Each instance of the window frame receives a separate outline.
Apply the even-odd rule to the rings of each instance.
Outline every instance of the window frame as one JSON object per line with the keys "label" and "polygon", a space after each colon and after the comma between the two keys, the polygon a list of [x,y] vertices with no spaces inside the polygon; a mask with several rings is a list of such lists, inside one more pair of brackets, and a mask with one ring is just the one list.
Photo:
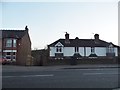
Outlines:
{"label": "window frame", "polygon": [[75,47],[75,53],[78,53],[79,51],[79,47]]}
{"label": "window frame", "polygon": [[4,46],[8,47],[12,47],[12,39],[10,38],[8,39],[6,39],[6,45]]}
{"label": "window frame", "polygon": [[13,39],[13,47],[16,47],[17,45],[17,39]]}
{"label": "window frame", "polygon": [[108,49],[108,53],[114,53],[114,49],[113,45],[109,45]]}
{"label": "window frame", "polygon": [[56,46],[56,53],[62,53],[62,46]]}
{"label": "window frame", "polygon": [[95,54],[95,47],[91,47],[91,54]]}
{"label": "window frame", "polygon": [[11,52],[6,52],[6,55],[11,55]]}

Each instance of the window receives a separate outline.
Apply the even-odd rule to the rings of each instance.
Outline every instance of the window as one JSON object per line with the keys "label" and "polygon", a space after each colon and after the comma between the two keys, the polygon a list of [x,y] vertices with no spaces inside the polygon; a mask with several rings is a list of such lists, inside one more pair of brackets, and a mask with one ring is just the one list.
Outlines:
{"label": "window", "polygon": [[108,53],[114,53],[114,47],[111,45],[109,45],[108,49]]}
{"label": "window", "polygon": [[91,47],[91,54],[95,54],[95,48],[93,47]]}
{"label": "window", "polygon": [[7,55],[11,55],[11,53],[9,52],[7,52]]}
{"label": "window", "polygon": [[56,48],[56,52],[62,52],[62,47],[61,46],[57,46]]}
{"label": "window", "polygon": [[14,56],[11,58],[16,59],[16,57]]}
{"label": "window", "polygon": [[13,56],[14,55],[17,53],[13,52]]}
{"label": "window", "polygon": [[11,57],[9,56],[7,56],[6,59],[11,59]]}
{"label": "window", "polygon": [[16,39],[13,39],[13,47],[16,47]]}
{"label": "window", "polygon": [[79,53],[77,52],[79,52],[79,47],[75,47],[75,52]]}
{"label": "window", "polygon": [[6,42],[6,47],[12,47],[12,39],[7,39]]}

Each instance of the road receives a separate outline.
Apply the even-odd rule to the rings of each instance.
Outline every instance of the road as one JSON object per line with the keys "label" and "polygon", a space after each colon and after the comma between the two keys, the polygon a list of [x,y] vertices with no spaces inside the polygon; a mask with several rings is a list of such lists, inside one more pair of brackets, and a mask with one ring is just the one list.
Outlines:
{"label": "road", "polygon": [[42,71],[37,70],[31,71],[18,71],[12,72],[8,71],[3,72],[2,82],[3,88],[117,88],[118,86],[118,77],[119,73],[118,72],[118,68],[100,68],[95,69],[96,68],[92,69],[64,69],[54,70]]}

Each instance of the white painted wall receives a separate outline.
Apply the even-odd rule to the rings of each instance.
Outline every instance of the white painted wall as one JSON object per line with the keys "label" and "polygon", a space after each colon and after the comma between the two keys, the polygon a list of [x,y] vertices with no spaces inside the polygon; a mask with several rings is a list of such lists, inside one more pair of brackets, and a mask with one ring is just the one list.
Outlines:
{"label": "white painted wall", "polygon": [[[63,53],[63,55],[66,56],[73,56],[75,52],[75,47],[63,47],[63,51],[62,49]],[[95,52],[97,56],[106,56],[106,47],[95,47]],[[50,56],[55,56],[56,50],[56,48],[54,47],[50,47]],[[91,53],[91,47],[86,47],[86,56],[89,56]],[[80,55],[84,56],[84,47],[79,47],[79,51]],[[116,48],[114,48],[115,54],[115,56],[118,56],[118,49]]]}
{"label": "white painted wall", "polygon": [[55,50],[56,52],[55,48],[56,47],[50,47],[50,56],[55,56]]}
{"label": "white painted wall", "polygon": [[95,47],[95,52],[97,56],[106,56],[106,47]]}
{"label": "white painted wall", "polygon": [[[64,56],[73,56],[75,52],[73,51],[75,51],[74,48],[75,47],[63,47],[62,51],[63,51]],[[55,56],[56,50],[56,48],[54,47],[50,47],[50,56]]]}
{"label": "white painted wall", "polygon": [[73,56],[75,52],[74,48],[75,49],[76,48],[72,47],[64,47],[64,56]]}
{"label": "white painted wall", "polygon": [[115,56],[118,56],[118,48],[114,48]]}
{"label": "white painted wall", "polygon": [[84,56],[84,47],[79,47],[79,52],[81,56]]}

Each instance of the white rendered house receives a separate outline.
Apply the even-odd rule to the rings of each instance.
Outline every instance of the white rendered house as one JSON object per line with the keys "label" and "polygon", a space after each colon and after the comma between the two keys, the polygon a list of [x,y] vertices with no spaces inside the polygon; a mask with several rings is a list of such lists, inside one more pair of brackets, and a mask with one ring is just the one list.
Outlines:
{"label": "white rendered house", "polygon": [[69,35],[66,31],[65,38],[66,39],[60,39],[56,41],[49,45],[48,44],[49,52],[49,57],[52,59],[62,59],[66,58],[77,57],[78,59],[83,58],[105,58],[114,57],[118,57],[118,46],[113,44],[114,43],[110,43],[99,39],[99,34],[95,34],[94,37],[94,39],[80,39],[77,37],[74,39],[69,39]]}

